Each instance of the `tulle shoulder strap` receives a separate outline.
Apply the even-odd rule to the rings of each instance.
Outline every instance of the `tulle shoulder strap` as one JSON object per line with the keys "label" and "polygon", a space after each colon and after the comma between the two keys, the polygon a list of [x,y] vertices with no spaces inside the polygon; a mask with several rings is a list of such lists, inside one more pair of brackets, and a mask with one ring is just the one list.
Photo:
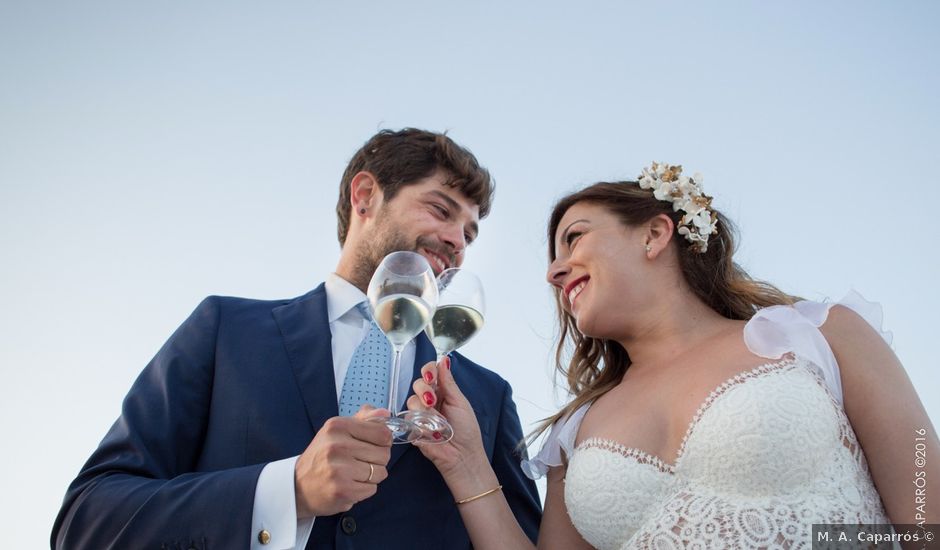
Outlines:
{"label": "tulle shoulder strap", "polygon": [[532,458],[528,460],[523,460],[521,464],[523,471],[529,478],[534,480],[543,477],[548,471],[549,467],[560,466],[563,462],[562,451],[565,456],[570,456],[574,448],[575,440],[582,420],[591,403],[586,403],[569,415],[557,421],[553,424],[538,453]]}
{"label": "tulle shoulder strap", "polygon": [[744,340],[751,353],[776,360],[789,352],[808,360],[818,367],[824,380],[832,393],[841,405],[843,396],[838,364],[828,343],[819,329],[825,322],[832,307],[838,304],[850,308],[872,326],[890,346],[893,334],[882,329],[883,312],[880,304],[868,301],[854,290],[837,302],[800,301],[792,306],[771,306],[758,311],[746,325],[744,331]]}

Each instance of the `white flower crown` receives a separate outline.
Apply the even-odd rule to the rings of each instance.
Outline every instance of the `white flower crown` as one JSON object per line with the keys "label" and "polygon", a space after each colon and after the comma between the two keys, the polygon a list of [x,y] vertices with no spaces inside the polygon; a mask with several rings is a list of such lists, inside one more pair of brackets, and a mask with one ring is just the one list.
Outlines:
{"label": "white flower crown", "polygon": [[708,239],[711,234],[717,234],[717,215],[711,208],[712,197],[705,195],[702,190],[702,175],[697,173],[690,177],[681,175],[682,167],[653,162],[651,167],[645,167],[638,179],[639,186],[643,189],[652,189],[656,199],[672,203],[674,211],[681,211],[685,213],[680,221],[677,232],[685,237],[691,244],[690,249],[701,254],[707,251]]}

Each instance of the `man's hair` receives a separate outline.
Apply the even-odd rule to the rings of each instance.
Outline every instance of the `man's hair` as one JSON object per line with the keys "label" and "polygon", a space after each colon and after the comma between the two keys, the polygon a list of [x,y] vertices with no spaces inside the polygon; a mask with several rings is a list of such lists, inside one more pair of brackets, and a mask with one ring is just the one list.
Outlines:
{"label": "man's hair", "polygon": [[358,172],[367,171],[374,175],[384,195],[384,200],[389,201],[393,199],[402,186],[412,185],[440,170],[444,175],[444,184],[458,190],[479,207],[479,218],[484,218],[489,212],[494,192],[493,183],[487,170],[481,166],[471,152],[457,144],[444,134],[413,128],[405,128],[398,131],[382,130],[367,141],[351,159],[342,177],[337,205],[337,228],[340,245],[344,244],[348,233],[351,210],[350,194],[351,181]]}

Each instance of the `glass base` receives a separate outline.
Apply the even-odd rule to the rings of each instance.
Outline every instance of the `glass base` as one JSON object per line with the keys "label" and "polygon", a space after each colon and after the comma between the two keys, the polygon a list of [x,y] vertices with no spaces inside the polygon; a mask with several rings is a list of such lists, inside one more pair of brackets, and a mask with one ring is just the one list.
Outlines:
{"label": "glass base", "polygon": [[402,417],[404,413],[400,413],[400,415],[391,417],[372,417],[367,420],[384,423],[393,435],[393,444],[397,444],[410,443],[422,437],[421,429],[417,425]]}
{"label": "glass base", "polygon": [[428,411],[405,411],[399,414],[399,419],[402,419],[409,424],[416,427],[418,432],[412,441],[420,441],[424,443],[438,444],[448,442],[454,435],[453,429],[447,420],[436,411],[430,410]]}

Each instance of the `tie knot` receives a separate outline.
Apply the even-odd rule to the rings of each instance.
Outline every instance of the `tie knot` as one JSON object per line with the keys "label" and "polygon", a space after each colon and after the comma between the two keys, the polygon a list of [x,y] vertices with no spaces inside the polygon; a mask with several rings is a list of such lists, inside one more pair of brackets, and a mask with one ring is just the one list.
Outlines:
{"label": "tie knot", "polygon": [[356,305],[357,308],[366,320],[371,321],[373,320],[371,309],[368,301],[363,301]]}

